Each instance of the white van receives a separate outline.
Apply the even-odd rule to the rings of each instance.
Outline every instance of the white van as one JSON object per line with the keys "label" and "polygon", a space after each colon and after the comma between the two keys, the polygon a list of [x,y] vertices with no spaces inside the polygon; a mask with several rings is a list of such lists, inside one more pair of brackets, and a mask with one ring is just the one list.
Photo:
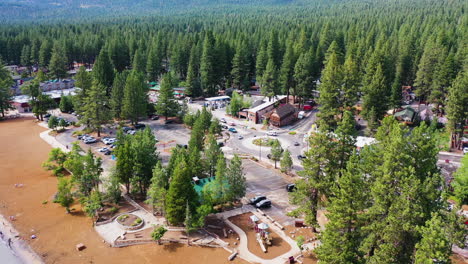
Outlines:
{"label": "white van", "polygon": [[305,117],[305,112],[304,111],[300,111],[298,114],[298,119],[301,119]]}
{"label": "white van", "polygon": [[277,133],[274,131],[270,131],[266,133],[268,134],[266,135],[271,136],[277,136]]}

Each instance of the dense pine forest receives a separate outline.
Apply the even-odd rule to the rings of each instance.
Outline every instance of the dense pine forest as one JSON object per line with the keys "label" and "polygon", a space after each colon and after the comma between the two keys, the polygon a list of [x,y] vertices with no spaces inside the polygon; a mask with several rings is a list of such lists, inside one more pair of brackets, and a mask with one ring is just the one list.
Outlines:
{"label": "dense pine forest", "polygon": [[[258,83],[263,96],[293,95],[299,106],[312,97],[317,101],[319,130],[308,142],[311,148],[305,154],[296,190],[290,200],[299,208],[290,213],[316,228],[318,210],[326,208],[330,222],[321,236],[322,246],[315,252],[322,263],[450,263],[452,244],[462,245],[466,231],[444,201],[454,192],[459,205],[466,204],[466,175],[455,181],[455,192],[445,185],[437,165],[439,148],[434,135],[438,122],[409,128],[400,125],[387,111],[402,107],[402,86],[413,86],[418,101],[434,104],[434,113],[448,118],[446,129],[453,134],[462,135],[468,112],[468,29],[467,2],[462,0],[269,0],[265,1],[217,0],[140,1],[136,4],[125,0],[76,1],[70,0],[59,4],[48,1],[7,1],[0,4],[0,63],[28,66],[37,81],[65,77],[75,61],[93,69],[89,74],[83,66],[75,77],[77,86],[82,88],[74,99],[75,109],[82,117],[81,122],[99,133],[103,126],[116,120],[130,120],[133,126],[147,113],[147,82],[160,82],[161,89],[158,101],[152,110],[165,117],[178,115],[193,132],[187,149],[175,148],[167,168],[158,163],[156,155],[147,161],[146,156],[132,158],[142,171],[135,172],[126,160],[139,141],[148,143],[147,153],[155,154],[154,139],[148,129],[137,141],[119,132],[119,141],[126,143],[117,147],[117,181],[145,196],[148,192],[156,201],[161,191],[168,191],[167,215],[170,222],[180,224],[193,214],[202,219],[219,202],[204,198],[202,205],[188,203],[192,198],[192,188],[187,184],[192,177],[201,175],[222,178],[227,163],[214,137],[222,130],[206,109],[195,114],[182,111],[188,106],[176,104],[172,88],[186,86],[186,95],[193,97],[217,95],[219,90],[233,88],[246,91]],[[356,114],[367,121],[369,132],[379,142],[356,153]],[[232,187],[242,176],[241,161],[236,157],[230,166]],[[37,116],[47,113],[41,102],[32,109]],[[36,82],[25,92],[33,97],[39,86]],[[236,191],[233,200],[245,195],[244,191]],[[237,103],[237,92],[230,103]],[[178,180],[186,185],[176,186]]]}

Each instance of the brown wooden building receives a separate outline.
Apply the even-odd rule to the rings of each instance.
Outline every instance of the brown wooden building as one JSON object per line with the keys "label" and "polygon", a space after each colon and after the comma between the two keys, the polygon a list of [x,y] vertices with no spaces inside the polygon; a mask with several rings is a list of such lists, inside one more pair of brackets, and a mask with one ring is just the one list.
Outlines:
{"label": "brown wooden building", "polygon": [[283,104],[276,108],[272,111],[264,115],[264,118],[269,119],[269,120],[270,125],[277,126],[275,127],[280,127],[288,125],[292,123],[297,119],[297,115],[296,108],[290,104]]}

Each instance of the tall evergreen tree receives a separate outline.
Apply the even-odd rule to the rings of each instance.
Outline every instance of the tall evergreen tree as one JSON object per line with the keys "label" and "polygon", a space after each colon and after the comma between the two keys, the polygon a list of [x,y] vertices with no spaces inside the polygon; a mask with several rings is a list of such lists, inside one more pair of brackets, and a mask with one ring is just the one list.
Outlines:
{"label": "tall evergreen tree", "polygon": [[295,97],[298,96],[303,100],[307,98],[312,96],[312,91],[315,87],[315,84],[312,70],[314,58],[312,49],[307,52],[300,55],[294,67],[294,73],[295,89],[293,89],[293,93]]}
{"label": "tall evergreen tree", "polygon": [[145,82],[145,78],[143,73],[136,71],[132,70],[128,76],[125,84],[123,102],[121,111],[123,116],[124,117],[131,120],[132,124],[136,124],[139,118],[144,116],[146,114],[147,98],[147,86]]}
{"label": "tall evergreen tree", "polygon": [[321,118],[321,124],[328,128],[332,128],[336,126],[336,116],[339,112],[339,108],[342,107],[341,103],[339,100],[341,92],[343,85],[343,68],[339,61],[339,56],[336,50],[330,49],[326,56],[325,67],[322,72],[321,83],[319,87],[320,95],[319,99],[320,109],[319,117]]}
{"label": "tall evergreen tree", "polygon": [[279,75],[279,84],[281,88],[281,92],[286,95],[289,96],[291,88],[294,87],[294,69],[296,61],[296,56],[294,50],[293,42],[292,38],[289,38],[286,44],[286,50],[281,67]]}
{"label": "tall evergreen tree", "polygon": [[133,70],[140,73],[145,73],[145,69],[147,64],[145,58],[145,54],[144,56],[143,51],[140,47],[139,49],[137,49],[134,55],[132,62],[132,70]]}
{"label": "tall evergreen tree", "polygon": [[354,155],[351,159],[343,173],[342,177],[338,179],[337,185],[334,189],[335,196],[330,198],[330,204],[327,208],[329,221],[326,225],[325,231],[321,234],[320,239],[322,243],[316,251],[319,261],[325,263],[363,263],[362,258],[363,256],[359,249],[361,238],[361,228],[364,224],[360,216],[361,212],[366,208],[367,200],[366,184],[360,171],[358,156]]}
{"label": "tall evergreen tree", "polygon": [[88,121],[88,125],[92,128],[97,130],[98,137],[100,137],[101,128],[105,124],[109,123],[112,117],[111,113],[111,109],[109,99],[105,93],[105,87],[101,84],[96,81],[95,80],[89,91],[88,95],[85,100],[84,109],[84,118]]}
{"label": "tall evergreen tree", "polygon": [[203,44],[203,49],[201,59],[200,68],[201,82],[204,93],[208,95],[215,95],[216,91],[217,79],[219,69],[215,66],[216,64],[215,44],[215,40],[213,36],[212,32],[207,32]]}
{"label": "tall evergreen tree", "polygon": [[108,52],[105,48],[102,48],[94,64],[93,71],[92,70],[93,77],[96,82],[104,87],[106,92],[106,96],[110,96],[111,88],[113,83],[114,77],[114,70]]}
{"label": "tall evergreen tree", "polygon": [[247,90],[249,87],[250,82],[249,77],[249,70],[250,68],[248,54],[248,48],[244,39],[238,42],[236,48],[235,53],[232,64],[232,69],[231,74],[232,76],[233,86],[238,89]]}
{"label": "tall evergreen tree", "polygon": [[114,118],[120,119],[124,117],[122,112],[124,99],[125,97],[125,92],[126,82],[130,72],[128,71],[121,71],[123,72],[118,72],[115,74],[115,78],[113,82],[111,97],[111,101],[110,102]]}
{"label": "tall evergreen tree", "polygon": [[160,47],[154,41],[149,51],[148,58],[146,66],[146,71],[148,75],[148,80],[151,81],[157,81],[161,71],[162,65],[161,67],[162,61],[162,55],[160,51]]}
{"label": "tall evergreen tree", "polygon": [[67,57],[63,46],[58,42],[56,42],[52,51],[50,62],[48,67],[51,75],[55,78],[60,79],[66,77],[67,73]]}
{"label": "tall evergreen tree", "polygon": [[257,82],[261,83],[263,79],[263,75],[265,71],[268,61],[267,48],[267,44],[265,40],[262,40],[259,46],[256,59],[256,78]]}
{"label": "tall evergreen tree", "polygon": [[202,95],[201,85],[200,81],[199,64],[199,59],[197,53],[197,46],[193,46],[190,53],[186,83],[187,83],[186,95],[192,97],[197,97],[201,95]]}
{"label": "tall evergreen tree", "polygon": [[349,55],[346,59],[344,63],[343,70],[343,81],[342,92],[340,98],[340,103],[344,109],[350,109],[359,100],[360,82],[360,77],[359,66],[355,60],[353,55]]}
{"label": "tall evergreen tree", "polygon": [[169,73],[164,75],[161,82],[161,86],[159,95],[156,107],[158,113],[164,116],[166,120],[171,116],[175,116],[179,109],[179,105],[175,99],[173,90],[174,86],[174,77]]}
{"label": "tall evergreen tree", "polygon": [[229,185],[229,191],[230,195],[229,196],[231,200],[235,200],[240,199],[245,196],[246,192],[246,180],[244,172],[243,174],[242,161],[236,153],[231,160],[227,169],[226,174],[227,181]]}
{"label": "tall evergreen tree", "polygon": [[46,39],[43,41],[42,42],[39,51],[39,64],[41,67],[45,67],[49,64],[51,56],[52,49],[52,45],[50,41]]}
{"label": "tall evergreen tree", "polygon": [[276,67],[273,59],[269,59],[264,73],[262,77],[262,82],[261,91],[264,96],[266,96],[270,97],[270,98],[279,94],[278,77],[278,71]]}
{"label": "tall evergreen tree", "polygon": [[167,193],[166,200],[166,217],[170,224],[174,225],[178,225],[183,223],[185,219],[185,212],[187,203],[188,203],[191,211],[194,211],[198,203],[198,196],[193,187],[191,183],[191,178],[189,169],[186,163],[182,160],[177,164],[171,177],[170,185]]}

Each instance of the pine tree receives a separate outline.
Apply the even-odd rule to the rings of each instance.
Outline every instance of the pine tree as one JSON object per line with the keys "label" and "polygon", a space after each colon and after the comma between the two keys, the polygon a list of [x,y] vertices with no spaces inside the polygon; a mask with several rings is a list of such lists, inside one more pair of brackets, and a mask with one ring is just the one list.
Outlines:
{"label": "pine tree", "polygon": [[52,51],[52,54],[49,65],[48,67],[51,75],[56,78],[59,79],[66,77],[67,73],[67,59],[65,51],[63,46],[58,42],[56,42]]}
{"label": "pine tree", "polygon": [[217,160],[218,162],[218,158],[222,153],[222,152],[218,144],[214,135],[213,134],[209,134],[207,138],[207,144],[204,153],[205,164],[207,168],[208,175],[211,177],[215,175],[215,171]]}
{"label": "pine tree", "polygon": [[272,145],[271,148],[271,159],[274,161],[275,165],[275,170],[277,167],[277,161],[280,161],[282,153],[283,153],[283,148],[282,148],[280,143],[278,139],[274,140]]}
{"label": "pine tree", "polygon": [[118,72],[120,72],[124,71],[129,64],[130,60],[130,57],[128,48],[123,38],[121,37],[115,37],[107,45],[109,57],[112,63],[112,64]]}
{"label": "pine tree", "polygon": [[230,195],[229,184],[227,176],[227,171],[226,162],[223,153],[221,152],[218,156],[218,158],[216,164],[216,168],[215,179],[214,183],[215,189],[213,193],[216,196],[212,199],[216,201],[216,203],[223,204],[229,201],[230,201]]}
{"label": "pine tree", "polygon": [[49,65],[51,54],[52,49],[52,45],[50,41],[46,39],[41,43],[41,45],[39,51],[39,64],[41,67],[45,67],[48,65]]}
{"label": "pine tree", "polygon": [[24,45],[22,49],[21,54],[20,62],[22,66],[26,66],[26,67],[30,66],[31,62],[31,53],[30,55],[31,50],[29,45]]}
{"label": "pine tree", "polygon": [[156,148],[156,141],[153,133],[149,127],[146,127],[143,131],[136,133],[132,139],[131,142],[133,150],[133,163],[134,161],[133,170],[133,179],[138,185],[140,194],[144,196],[148,187],[149,187],[153,173],[152,174],[152,169],[156,164],[158,160],[158,154]]}
{"label": "pine tree", "polygon": [[[132,124],[136,124],[138,121],[138,119],[146,114],[147,98],[147,86],[145,82],[145,78],[143,73],[136,71],[131,71],[127,78],[124,90],[124,94],[122,108],[122,113],[123,117],[131,120]],[[158,99],[161,100],[162,93]]]}
{"label": "pine tree", "polygon": [[134,150],[131,146],[131,141],[128,135],[124,134],[122,130],[117,131],[117,147],[115,153],[117,159],[116,166],[116,176],[119,180],[119,182],[125,185],[127,193],[130,193],[130,180],[133,175],[133,168],[134,162],[133,158],[134,156],[133,152]]}
{"label": "pine tree", "polygon": [[[342,87],[343,87],[343,68],[339,61],[339,56],[336,50],[330,48],[326,55],[325,67],[322,73],[321,83],[319,87],[320,96],[318,101],[320,105],[320,109],[319,116],[321,119],[321,125],[324,125],[328,128],[332,128],[336,126],[336,122],[335,119],[340,107],[342,107],[340,100],[339,100]],[[331,48],[334,46],[332,44]]]}
{"label": "pine tree", "polygon": [[280,163],[281,169],[283,172],[288,173],[291,171],[293,163],[291,156],[291,154],[289,150],[287,148],[283,153]]}
{"label": "pine tree", "polygon": [[[336,146],[334,151],[337,156],[335,161],[337,164],[339,170],[344,170],[346,168],[346,164],[352,154],[353,150],[357,147],[355,147],[356,142],[357,132],[355,128],[356,123],[354,117],[350,111],[344,111],[342,120],[338,124],[337,128],[335,131],[337,141]],[[341,171],[339,172],[341,176]]]}
{"label": "pine tree", "polygon": [[453,81],[452,86],[448,88],[447,104],[446,109],[448,122],[447,127],[452,134],[456,132],[458,127],[461,127],[458,131],[459,135],[463,135],[464,131],[464,126],[459,124],[462,124],[468,115],[468,70],[463,70],[458,74],[456,79]]}
{"label": "pine tree", "polygon": [[349,55],[346,59],[344,63],[343,70],[343,79],[342,94],[340,103],[344,109],[349,109],[355,105],[359,99],[360,83],[360,79],[359,66],[356,62],[353,55]]}
{"label": "pine tree", "polygon": [[148,75],[148,80],[151,81],[157,81],[161,71],[162,58],[162,54],[161,54],[159,45],[154,42],[153,43],[148,54],[148,58],[146,66],[146,71]]}
{"label": "pine tree", "polygon": [[115,78],[113,82],[111,97],[111,107],[113,112],[113,116],[118,119],[119,119],[123,118],[123,114],[122,111],[124,99],[125,90],[126,82],[130,72],[128,71],[123,71],[119,73],[116,73]]}
{"label": "pine tree", "polygon": [[98,136],[99,138],[100,136],[101,129],[103,125],[108,123],[111,119],[111,110],[110,106],[109,99],[105,94],[106,90],[105,86],[95,81],[92,86],[87,97],[86,96],[84,107],[84,118],[88,121],[88,125],[92,128],[97,130]]}
{"label": "pine tree", "polygon": [[147,64],[145,59],[145,55],[143,53],[142,49],[137,49],[134,55],[132,62],[132,70],[141,73],[145,73],[145,69]]}
{"label": "pine tree", "polygon": [[74,106],[78,114],[82,115],[83,116],[84,115],[86,99],[91,88],[93,84],[92,82],[92,78],[91,74],[87,72],[85,67],[81,66],[78,71],[75,78],[76,82],[75,83],[76,87],[80,88],[77,92],[77,93],[74,100]]}
{"label": "pine tree", "polygon": [[227,181],[229,185],[229,196],[231,201],[240,199],[245,196],[246,192],[246,180],[244,172],[243,174],[242,162],[238,155],[234,153],[234,157],[231,160],[228,167],[226,174]]}
{"label": "pine tree", "polygon": [[263,75],[266,68],[268,61],[267,48],[267,44],[263,39],[260,44],[256,59],[256,80],[261,83],[263,79]]}
{"label": "pine tree", "polygon": [[199,59],[198,50],[197,46],[193,46],[191,50],[190,55],[188,67],[186,83],[187,83],[186,95],[190,97],[196,97],[201,96],[203,92],[201,89],[200,79],[199,66]]}
{"label": "pine tree", "polygon": [[[372,77],[368,76],[370,82],[364,85],[363,89],[364,93],[363,100],[363,110],[362,114],[369,120],[372,117],[377,120],[381,120],[388,108],[387,91],[386,80],[383,71],[382,67],[379,63]],[[372,111],[372,108],[375,112],[375,116],[371,115]]]}
{"label": "pine tree", "polygon": [[0,112],[2,113],[2,117],[5,117],[5,111],[7,111],[14,108],[11,102],[12,102],[12,97],[13,97],[11,93],[10,88],[13,83],[13,81],[9,74],[4,67],[3,63],[0,59]]}
{"label": "pine tree", "polygon": [[180,161],[176,166],[172,175],[170,184],[166,198],[166,217],[171,225],[178,225],[183,223],[185,218],[185,212],[187,203],[188,203],[191,211],[194,211],[198,203],[198,196],[193,187],[191,183],[191,179],[189,169],[188,170],[187,165],[184,161]]}
{"label": "pine tree", "polygon": [[273,30],[270,34],[268,43],[267,48],[267,57],[269,62],[271,60],[275,68],[277,68],[280,66],[281,58],[280,47],[278,39],[278,34],[277,32]]}
{"label": "pine tree", "polygon": [[93,78],[96,82],[104,87],[106,92],[106,96],[110,96],[111,88],[113,83],[114,77],[114,70],[108,52],[105,48],[102,48],[94,64],[93,70],[92,72]]}
{"label": "pine tree", "polygon": [[200,67],[201,82],[204,93],[208,95],[214,95],[216,92],[217,76],[218,74],[216,65],[215,42],[212,32],[206,32],[205,39],[203,43],[203,49],[201,58]]}
{"label": "pine tree", "polygon": [[296,98],[298,96],[302,98],[302,100],[312,95],[312,91],[315,87],[315,83],[313,78],[312,69],[314,59],[312,50],[309,51],[300,55],[294,67],[294,75],[295,89],[293,90],[293,94]]}
{"label": "pine tree", "polygon": [[427,221],[425,226],[421,228],[421,232],[422,238],[416,246],[415,260],[414,263],[417,264],[440,263],[451,263],[452,248],[452,244],[449,240],[449,236],[447,228],[447,224],[438,213],[434,213],[431,219]]}
{"label": "pine tree", "polygon": [[337,173],[336,158],[336,154],[332,151],[336,144],[333,140],[331,133],[322,130],[309,137],[309,146],[310,150],[305,153],[306,158],[302,160],[304,170],[298,173],[305,179],[300,180],[296,182],[297,191],[291,193],[290,199],[293,204],[299,205],[299,207],[295,212],[304,214],[306,223],[311,225],[315,228],[318,227],[317,216],[317,210],[322,202],[321,197],[327,197],[332,194],[332,188],[335,182]]}
{"label": "pine tree", "polygon": [[234,57],[232,63],[232,69],[231,74],[232,76],[233,86],[238,89],[247,90],[249,87],[250,82],[249,77],[249,67],[250,69],[248,54],[248,48],[245,40],[241,40],[237,44]]}
{"label": "pine tree", "polygon": [[418,66],[418,70],[416,74],[416,78],[414,84],[417,88],[415,92],[422,100],[426,100],[430,97],[434,80],[435,71],[441,57],[443,51],[441,47],[434,37],[431,37],[426,44]]}
{"label": "pine tree", "polygon": [[176,115],[179,109],[179,105],[174,97],[173,86],[174,80],[171,74],[169,73],[163,76],[161,83],[161,87],[157,103],[156,104],[156,108],[158,113],[164,116],[167,121],[168,117]]}
{"label": "pine tree", "polygon": [[286,95],[289,96],[291,88],[294,87],[294,69],[296,61],[296,57],[294,52],[293,41],[290,37],[287,42],[286,46],[286,50],[281,67],[279,75],[279,84],[281,88],[281,92]]}
{"label": "pine tree", "polygon": [[165,170],[159,161],[153,169],[153,175],[151,179],[151,184],[147,192],[148,198],[145,203],[149,204],[153,209],[153,213],[157,209],[164,213],[165,209],[167,190],[169,186],[169,180],[167,174]]}
{"label": "pine tree", "polygon": [[338,179],[337,185],[334,189],[335,196],[330,198],[330,204],[327,208],[327,217],[330,221],[326,224],[325,231],[319,236],[322,243],[316,251],[319,261],[325,263],[363,263],[362,258],[362,252],[358,251],[361,240],[361,235],[360,230],[364,223],[360,217],[361,212],[366,208],[367,202],[367,187],[359,167],[359,157],[354,154],[343,173],[342,177]]}
{"label": "pine tree", "polygon": [[274,59],[269,59],[264,73],[262,77],[262,82],[261,91],[262,95],[267,96],[270,98],[279,94],[278,87],[278,71],[274,63]]}
{"label": "pine tree", "polygon": [[468,155],[464,155],[464,156],[461,160],[461,165],[454,174],[454,178],[451,184],[453,188],[453,192],[455,197],[457,198],[459,205],[468,204]]}

